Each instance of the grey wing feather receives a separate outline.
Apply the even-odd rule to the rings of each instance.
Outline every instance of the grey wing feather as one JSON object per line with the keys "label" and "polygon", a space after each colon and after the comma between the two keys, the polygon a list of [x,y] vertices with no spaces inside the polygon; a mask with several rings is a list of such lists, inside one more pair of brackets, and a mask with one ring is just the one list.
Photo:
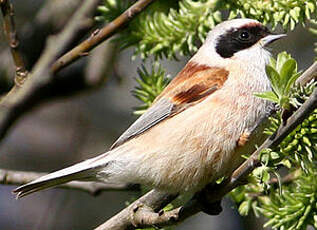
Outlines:
{"label": "grey wing feather", "polygon": [[168,117],[173,113],[174,104],[170,101],[168,99],[162,98],[162,99],[158,101],[154,104],[140,117],[123,133],[111,147],[111,149],[112,149],[122,144],[131,138],[132,138],[144,132],[157,124]]}

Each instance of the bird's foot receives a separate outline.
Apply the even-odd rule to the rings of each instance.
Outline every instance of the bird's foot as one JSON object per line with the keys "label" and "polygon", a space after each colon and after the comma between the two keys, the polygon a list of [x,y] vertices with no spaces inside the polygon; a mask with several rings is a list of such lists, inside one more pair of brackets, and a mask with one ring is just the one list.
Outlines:
{"label": "bird's foot", "polygon": [[138,211],[143,207],[144,207],[144,204],[140,202],[135,203],[133,206],[132,205],[130,216],[131,224],[135,227],[137,227],[139,225],[139,221],[136,220],[136,216]]}

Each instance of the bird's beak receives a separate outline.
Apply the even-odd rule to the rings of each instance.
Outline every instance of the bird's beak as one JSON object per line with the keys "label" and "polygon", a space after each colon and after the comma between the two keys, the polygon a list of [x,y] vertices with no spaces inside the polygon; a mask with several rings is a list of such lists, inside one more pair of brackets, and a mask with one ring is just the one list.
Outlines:
{"label": "bird's beak", "polygon": [[285,34],[272,34],[268,35],[260,40],[260,43],[263,47],[266,46],[271,43],[279,39],[288,36]]}

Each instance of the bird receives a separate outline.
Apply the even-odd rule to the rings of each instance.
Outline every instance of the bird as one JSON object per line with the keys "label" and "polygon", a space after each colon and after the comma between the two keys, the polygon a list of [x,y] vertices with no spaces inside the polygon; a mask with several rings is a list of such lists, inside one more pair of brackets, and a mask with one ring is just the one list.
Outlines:
{"label": "bird", "polygon": [[265,69],[270,60],[271,54],[267,47],[271,43],[286,36],[285,34],[275,34],[257,20],[245,18],[226,20],[215,26],[209,33],[201,46],[184,67],[157,97],[147,111],[136,120],[115,142],[108,151],[97,156],[41,177],[31,182],[16,188],[14,192],[18,198],[52,187],[75,180],[84,180],[99,181],[107,183],[126,183],[143,184],[172,194],[189,192],[194,193],[220,178],[228,176],[243,162],[243,154],[251,153],[262,137],[259,133],[255,135],[251,135],[258,121],[267,115],[272,103],[254,96],[255,93],[271,90],[271,86]]}

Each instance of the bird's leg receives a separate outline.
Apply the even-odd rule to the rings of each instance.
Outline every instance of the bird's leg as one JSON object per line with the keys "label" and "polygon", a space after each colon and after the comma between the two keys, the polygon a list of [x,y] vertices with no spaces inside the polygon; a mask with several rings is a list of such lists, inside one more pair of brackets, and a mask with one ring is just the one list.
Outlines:
{"label": "bird's leg", "polygon": [[251,131],[245,130],[239,138],[238,142],[237,140],[237,145],[238,147],[242,147],[249,141],[251,133],[249,132]]}

